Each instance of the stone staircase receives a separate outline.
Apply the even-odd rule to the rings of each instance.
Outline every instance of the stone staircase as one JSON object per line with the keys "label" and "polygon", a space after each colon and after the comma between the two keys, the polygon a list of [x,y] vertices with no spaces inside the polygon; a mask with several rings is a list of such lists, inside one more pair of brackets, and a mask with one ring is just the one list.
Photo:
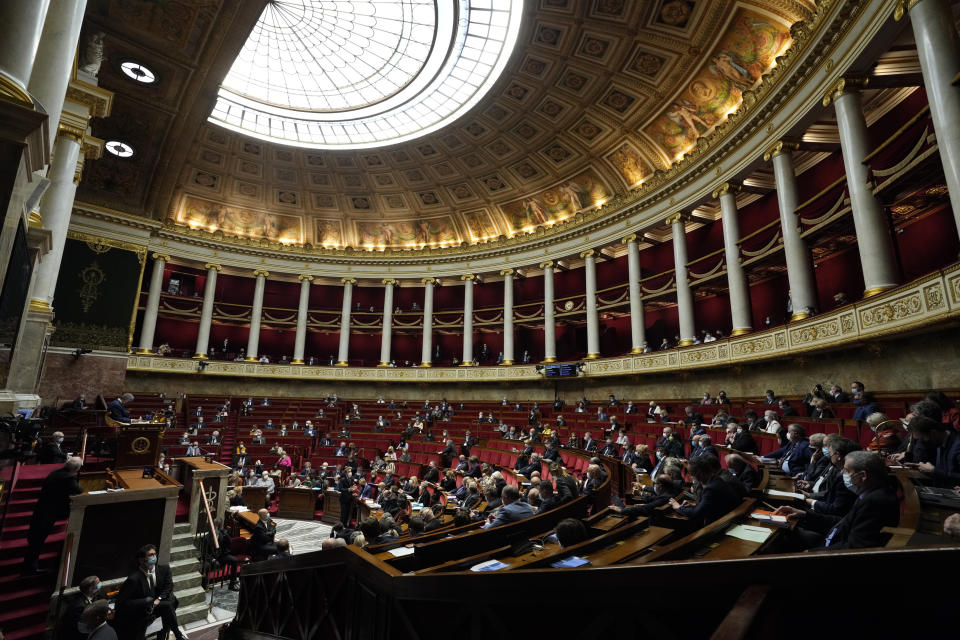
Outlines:
{"label": "stone staircase", "polygon": [[194,544],[194,536],[189,530],[189,523],[175,524],[171,550],[170,563],[174,584],[174,592],[179,602],[177,613],[178,621],[182,626],[195,621],[206,619],[208,611],[205,592],[201,585],[200,563],[198,550]]}

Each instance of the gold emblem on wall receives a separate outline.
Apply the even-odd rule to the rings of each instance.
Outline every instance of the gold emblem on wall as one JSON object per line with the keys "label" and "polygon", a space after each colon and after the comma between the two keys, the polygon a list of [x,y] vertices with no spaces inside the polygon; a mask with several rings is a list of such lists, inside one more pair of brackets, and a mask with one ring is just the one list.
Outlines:
{"label": "gold emblem on wall", "polygon": [[79,276],[84,285],[80,288],[79,295],[83,312],[87,313],[99,297],[100,293],[99,289],[101,284],[106,280],[106,274],[95,261],[82,270]]}
{"label": "gold emblem on wall", "polygon": [[140,455],[147,453],[150,449],[150,439],[141,436],[134,439],[131,443],[131,452]]}

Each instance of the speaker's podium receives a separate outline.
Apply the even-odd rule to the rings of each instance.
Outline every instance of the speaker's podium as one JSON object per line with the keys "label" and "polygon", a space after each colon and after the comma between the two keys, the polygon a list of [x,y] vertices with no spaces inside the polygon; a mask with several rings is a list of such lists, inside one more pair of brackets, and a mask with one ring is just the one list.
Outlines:
{"label": "speaker's podium", "polygon": [[70,514],[67,526],[67,537],[59,575],[69,585],[76,585],[84,576],[97,575],[104,581],[126,577],[134,569],[136,551],[148,542],[157,545],[160,563],[169,563],[179,493],[184,486],[157,467],[165,424],[160,422],[126,424],[109,421],[117,432],[116,460],[114,469],[80,474],[80,485],[84,492],[71,498]]}

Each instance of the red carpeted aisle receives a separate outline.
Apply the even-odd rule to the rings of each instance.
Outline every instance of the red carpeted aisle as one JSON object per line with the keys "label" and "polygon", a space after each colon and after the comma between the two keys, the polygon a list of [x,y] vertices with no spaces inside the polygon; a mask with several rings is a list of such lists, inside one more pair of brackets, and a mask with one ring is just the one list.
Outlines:
{"label": "red carpeted aisle", "polygon": [[56,583],[56,572],[65,535],[66,521],[58,522],[44,545],[40,558],[40,567],[45,573],[27,577],[20,576],[31,516],[37,501],[43,481],[48,474],[63,465],[53,464],[49,465],[24,465],[20,467],[13,482],[8,513],[0,535],[0,619],[0,626],[7,640],[43,636],[52,593]]}

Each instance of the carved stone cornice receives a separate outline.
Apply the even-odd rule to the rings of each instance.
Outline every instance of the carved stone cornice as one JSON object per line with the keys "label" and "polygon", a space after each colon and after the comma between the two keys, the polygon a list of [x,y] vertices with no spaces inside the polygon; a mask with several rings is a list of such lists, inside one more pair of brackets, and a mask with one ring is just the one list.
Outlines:
{"label": "carved stone cornice", "polygon": [[87,106],[92,117],[105,117],[110,115],[114,97],[114,93],[98,86],[87,83],[81,80],[73,79],[68,86],[66,96],[68,100]]}

